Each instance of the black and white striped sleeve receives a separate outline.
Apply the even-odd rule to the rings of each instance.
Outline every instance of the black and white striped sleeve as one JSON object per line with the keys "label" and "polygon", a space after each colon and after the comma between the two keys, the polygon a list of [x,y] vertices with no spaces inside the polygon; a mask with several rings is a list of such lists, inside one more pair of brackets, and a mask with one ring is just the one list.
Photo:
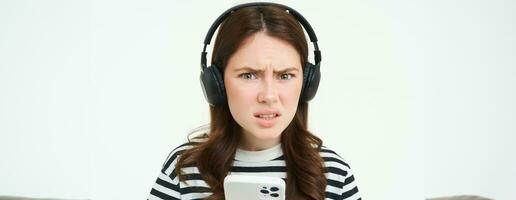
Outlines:
{"label": "black and white striped sleeve", "polygon": [[328,183],[326,191],[326,195],[327,199],[352,200],[360,200],[361,198],[356,183],[355,178],[349,164],[345,160],[332,150],[323,147],[321,150],[321,157],[324,161],[327,173],[326,174]]}
{"label": "black and white striped sleeve", "polygon": [[173,179],[169,178],[171,177],[166,174],[162,173],[160,173],[149,195],[148,200],[179,200],[181,199],[181,195],[179,191],[179,183],[177,178]]}
{"label": "black and white striped sleeve", "polygon": [[181,198],[179,179],[176,175],[175,170],[175,165],[177,161],[178,157],[184,150],[186,144],[180,146],[172,151],[163,165],[162,169],[159,174],[152,188],[148,197],[148,200],[180,200]]}
{"label": "black and white striped sleeve", "polygon": [[357,185],[353,174],[350,168],[346,169],[348,170],[347,176],[345,176],[344,185],[342,189],[342,193],[341,195],[343,200],[359,200],[361,199]]}

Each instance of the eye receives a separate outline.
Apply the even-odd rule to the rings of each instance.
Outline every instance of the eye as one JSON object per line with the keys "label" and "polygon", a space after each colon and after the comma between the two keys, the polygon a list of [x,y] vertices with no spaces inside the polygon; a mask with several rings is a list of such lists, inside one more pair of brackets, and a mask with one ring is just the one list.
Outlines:
{"label": "eye", "polygon": [[243,79],[248,80],[256,79],[256,75],[253,73],[243,73],[238,76]]}
{"label": "eye", "polygon": [[295,75],[290,73],[284,73],[286,74],[281,74],[280,77],[281,80],[289,80],[293,78],[294,76],[295,78]]}

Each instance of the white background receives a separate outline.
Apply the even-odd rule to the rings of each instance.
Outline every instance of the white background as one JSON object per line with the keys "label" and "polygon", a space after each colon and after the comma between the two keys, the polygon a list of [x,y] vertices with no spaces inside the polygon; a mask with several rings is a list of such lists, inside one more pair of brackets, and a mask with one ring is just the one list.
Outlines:
{"label": "white background", "polygon": [[[39,197],[86,198],[97,200],[130,199],[146,199],[164,160],[172,148],[185,141],[188,131],[209,121],[208,109],[199,84],[199,59],[204,36],[214,19],[226,9],[242,1],[98,1],[49,1],[3,0],[0,4],[0,195],[19,195]],[[516,61],[516,2],[508,1],[437,0],[433,1],[411,0],[382,1],[368,0],[341,1],[277,1],[289,5],[303,14],[312,25],[318,36],[323,54],[322,79],[317,96],[310,104],[310,129],[351,163],[363,199],[414,199],[459,194],[476,194],[502,200],[516,199],[513,189],[516,184],[516,113]]]}

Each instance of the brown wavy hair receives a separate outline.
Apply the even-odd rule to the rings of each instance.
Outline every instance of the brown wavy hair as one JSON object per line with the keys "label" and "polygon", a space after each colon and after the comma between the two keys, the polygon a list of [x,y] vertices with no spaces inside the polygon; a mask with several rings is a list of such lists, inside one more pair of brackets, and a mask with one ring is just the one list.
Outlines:
{"label": "brown wavy hair", "polygon": [[[240,9],[231,14],[220,26],[214,46],[212,60],[219,68],[220,72],[224,72],[228,60],[236,51],[244,40],[255,33],[263,31],[270,36],[284,40],[293,46],[301,56],[301,63],[307,62],[308,54],[307,42],[302,28],[297,20],[283,9],[273,6],[254,6]],[[321,200],[325,199],[326,178],[324,174],[326,172],[319,152],[323,141],[309,132],[307,128],[308,103],[300,101],[295,115],[292,121],[282,133],[281,138],[282,148],[286,164],[287,181],[286,186],[286,199],[300,199]],[[187,176],[181,169],[187,166],[197,166],[203,179],[210,187],[213,193],[207,200],[224,200],[223,180],[230,170],[233,163],[235,153],[240,141],[242,129],[233,119],[227,104],[222,105],[210,106],[211,119],[209,133],[204,135],[207,139],[182,153],[175,167],[180,180],[185,181]]]}

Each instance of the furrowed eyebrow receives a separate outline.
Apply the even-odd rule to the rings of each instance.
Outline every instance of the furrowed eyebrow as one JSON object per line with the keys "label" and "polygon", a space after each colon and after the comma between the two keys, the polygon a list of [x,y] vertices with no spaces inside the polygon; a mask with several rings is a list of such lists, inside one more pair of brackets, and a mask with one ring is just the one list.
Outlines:
{"label": "furrowed eyebrow", "polygon": [[235,69],[234,68],[233,72],[246,71],[258,72],[262,72],[264,70],[258,69],[257,69],[249,67],[243,67]]}
{"label": "furrowed eyebrow", "polygon": [[275,73],[281,74],[287,72],[291,72],[296,71],[296,72],[300,70],[298,68],[290,67],[292,68],[287,68],[279,71],[275,71]]}
{"label": "furrowed eyebrow", "polygon": [[[247,67],[243,67],[235,69],[234,68],[233,72],[245,71],[248,71],[261,73],[265,70],[259,69],[257,69],[249,67],[245,66]],[[288,68],[277,71],[274,71],[274,73],[279,74],[292,71],[299,71],[299,69],[298,68],[290,67],[292,68]]]}

